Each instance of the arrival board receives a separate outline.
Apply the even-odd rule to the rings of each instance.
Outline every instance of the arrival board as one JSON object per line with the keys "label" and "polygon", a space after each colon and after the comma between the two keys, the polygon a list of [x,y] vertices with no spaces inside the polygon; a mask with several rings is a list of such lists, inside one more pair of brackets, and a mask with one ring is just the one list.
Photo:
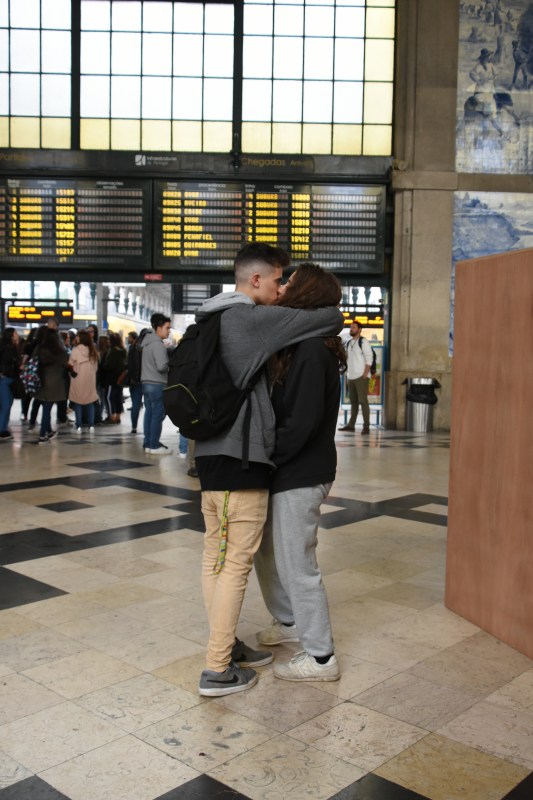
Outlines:
{"label": "arrival board", "polygon": [[208,269],[231,270],[235,253],[244,242],[254,240],[281,246],[290,252],[293,261],[314,260],[328,268],[353,272],[382,272],[384,259],[385,192],[381,186],[364,186],[228,183],[187,183],[179,181],[156,181],[154,192],[155,214],[155,239],[154,266],[161,269],[189,269],[196,264]]}
{"label": "arrival board", "polygon": [[147,268],[151,263],[150,239],[151,233],[151,181],[114,181],[23,179],[8,178],[0,181],[0,263],[37,266],[125,266]]}

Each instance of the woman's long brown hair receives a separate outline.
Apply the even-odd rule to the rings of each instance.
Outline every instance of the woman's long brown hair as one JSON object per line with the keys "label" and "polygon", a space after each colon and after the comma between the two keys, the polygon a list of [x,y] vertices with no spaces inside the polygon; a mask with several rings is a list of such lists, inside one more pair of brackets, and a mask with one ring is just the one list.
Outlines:
{"label": "woman's long brown hair", "polygon": [[98,361],[98,351],[88,330],[79,330],[78,336],[79,344],[86,346],[89,352],[89,357],[90,361]]}
{"label": "woman's long brown hair", "polygon": [[[311,262],[305,262],[298,267],[291,277],[290,281],[284,293],[277,301],[277,305],[292,308],[312,309],[339,305],[342,297],[341,285],[335,276],[318,265]],[[288,371],[296,344],[278,352],[271,358],[269,366],[272,385],[283,382]],[[339,362],[339,367],[342,372],[346,369],[346,353],[340,337],[328,337],[324,339],[325,345],[333,351]]]}

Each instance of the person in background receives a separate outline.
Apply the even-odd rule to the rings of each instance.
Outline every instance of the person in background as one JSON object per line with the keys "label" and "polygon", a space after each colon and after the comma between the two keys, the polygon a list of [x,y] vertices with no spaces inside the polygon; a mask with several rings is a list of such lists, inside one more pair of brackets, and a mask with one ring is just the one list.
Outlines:
{"label": "person in background", "polygon": [[97,325],[93,323],[92,323],[87,326],[87,330],[93,341],[96,347],[97,345],[98,348],[99,337],[99,333]]}
{"label": "person in background", "polygon": [[110,346],[108,334],[101,334],[98,338],[97,347],[99,354],[99,366],[97,374],[97,388],[99,399],[99,411],[96,412],[95,423],[100,424],[110,417],[110,413],[107,402],[107,387],[105,384],[105,375],[103,369],[103,362]]}
{"label": "person in background", "polygon": [[[38,353],[38,347],[41,345],[48,328],[45,324],[37,328],[34,339],[29,352],[28,357],[29,358]],[[33,401],[31,405],[28,426],[28,431],[33,431],[36,425],[38,414],[41,407],[41,401],[35,396],[33,396]]]}
{"label": "person in background", "polygon": [[[276,419],[276,443],[273,460],[277,467],[272,477],[268,517],[261,544],[254,561],[265,604],[273,617],[271,627],[256,634],[259,643],[270,646],[300,640],[304,649],[288,662],[274,665],[274,676],[293,681],[336,681],[341,676],[335,655],[327,598],[316,556],[321,503],[325,501],[335,477],[337,457],[334,438],[340,403],[339,369],[346,365],[346,353],[339,337],[311,337],[278,353],[270,360],[271,397]],[[291,276],[276,305],[292,308],[313,309],[339,305],[342,295],[340,283],[333,274],[312,263],[303,263]]]}
{"label": "person in background", "polygon": [[69,398],[74,405],[77,433],[82,433],[83,415],[85,414],[89,432],[94,432],[95,403],[98,398],[96,386],[96,377],[98,366],[98,351],[88,331],[82,330],[77,334],[78,344],[72,351],[69,362],[70,380]]}
{"label": "person in background", "polygon": [[104,384],[107,388],[107,403],[109,410],[109,416],[107,421],[112,424],[120,424],[121,413],[123,412],[123,405],[122,386],[118,381],[126,370],[127,360],[127,355],[120,335],[113,332],[109,332],[109,348],[101,364],[101,368],[104,378]]}
{"label": "person in background", "polygon": [[2,333],[0,348],[0,440],[4,441],[14,439],[13,435],[9,429],[9,421],[10,413],[13,401],[13,395],[11,389],[11,385],[18,376],[19,372],[20,359],[19,352],[19,335],[15,328],[11,327],[6,327]]}
{"label": "person in background", "polygon": [[[31,356],[36,343],[36,338],[39,328],[35,327],[30,330],[30,332],[23,345],[22,358],[22,362],[21,366],[23,367]],[[26,422],[28,421],[28,416],[33,395],[29,394],[25,394],[24,398],[21,401],[21,421]]]}
{"label": "person in background", "polygon": [[168,352],[163,342],[169,337],[171,324],[170,318],[160,313],[154,313],[151,318],[151,328],[146,333],[142,342],[142,361],[141,378],[144,404],[145,408],[144,417],[144,449],[146,453],[153,455],[164,455],[169,453],[168,449],[160,440],[165,413],[163,402],[163,391],[166,385],[168,369]]}
{"label": "person in background", "polygon": [[139,337],[136,331],[131,331],[128,335],[127,340],[128,344],[127,365],[127,384],[129,388],[131,403],[131,433],[136,435],[139,415],[142,405],[141,361],[141,345],[143,334]]}
{"label": "person in background", "polygon": [[339,427],[339,431],[355,431],[355,425],[360,405],[363,417],[363,427],[360,434],[365,435],[370,434],[370,411],[368,397],[369,376],[373,358],[372,349],[367,340],[361,336],[362,326],[358,321],[354,320],[350,327],[351,340],[346,344],[347,360],[347,371],[346,376],[351,408],[350,418],[347,424]]}
{"label": "person in background", "polygon": [[42,385],[35,397],[42,402],[42,413],[40,430],[39,443],[46,443],[56,436],[56,431],[51,428],[51,411],[54,402],[66,402],[66,393],[64,376],[68,360],[67,352],[55,329],[51,326],[46,326],[42,341],[34,350],[34,355],[38,355],[40,364]]}

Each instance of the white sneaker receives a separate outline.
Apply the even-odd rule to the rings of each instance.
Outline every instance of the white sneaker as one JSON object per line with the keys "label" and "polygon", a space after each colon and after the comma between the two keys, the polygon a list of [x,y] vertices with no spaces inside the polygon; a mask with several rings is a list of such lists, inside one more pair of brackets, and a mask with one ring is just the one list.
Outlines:
{"label": "white sneaker", "polygon": [[146,452],[152,455],[171,455],[172,453],[167,447],[161,446],[157,448],[147,449]]}
{"label": "white sneaker", "polygon": [[299,637],[296,629],[296,625],[288,626],[282,624],[275,619],[273,619],[270,627],[261,631],[256,634],[256,637],[259,643],[264,645],[273,646],[288,642],[299,642]]}
{"label": "white sneaker", "polygon": [[275,663],[273,670],[275,676],[281,679],[292,681],[335,681],[340,679],[340,673],[337,660],[333,654],[325,664],[320,664],[311,656],[304,651],[296,654],[288,663],[282,664]]}
{"label": "white sneaker", "polygon": [[95,430],[94,426],[90,426],[89,429],[89,433],[94,433],[95,431]]}
{"label": "white sneaker", "polygon": [[81,427],[77,427],[76,429],[76,433],[80,434],[82,433],[82,429]]}

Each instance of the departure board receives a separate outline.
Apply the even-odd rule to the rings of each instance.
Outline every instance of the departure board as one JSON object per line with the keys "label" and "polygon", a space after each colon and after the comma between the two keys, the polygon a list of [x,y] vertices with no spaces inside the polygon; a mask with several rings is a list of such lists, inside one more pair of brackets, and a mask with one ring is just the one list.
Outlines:
{"label": "departure board", "polygon": [[280,246],[290,252],[293,261],[314,260],[328,268],[353,272],[382,272],[384,259],[385,191],[382,186],[367,186],[274,184],[162,181],[156,181],[154,192],[155,214],[155,240],[154,265],[161,269],[189,269],[193,266],[226,270],[231,269],[236,252],[247,241],[261,241]]}
{"label": "departure board", "polygon": [[151,265],[150,239],[151,235],[151,181],[111,181],[24,179],[7,178],[0,181],[0,262],[8,265],[49,266],[122,266],[145,268]]}

